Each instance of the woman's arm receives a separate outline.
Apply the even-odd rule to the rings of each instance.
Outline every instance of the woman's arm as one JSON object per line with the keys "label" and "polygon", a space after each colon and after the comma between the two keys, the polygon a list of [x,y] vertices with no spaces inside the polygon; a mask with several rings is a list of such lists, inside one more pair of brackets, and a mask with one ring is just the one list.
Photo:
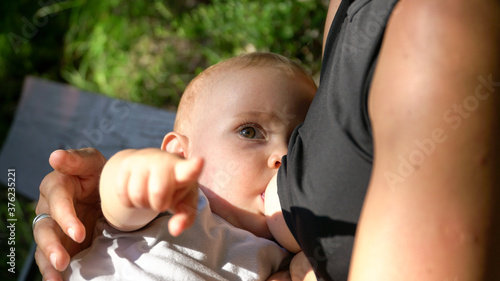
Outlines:
{"label": "woman's arm", "polygon": [[358,228],[349,280],[500,280],[500,270],[497,263],[500,258],[500,134],[500,55],[500,6],[497,0],[464,1],[407,0],[399,3],[394,10],[388,25],[371,90],[369,102],[375,149],[374,169]]}

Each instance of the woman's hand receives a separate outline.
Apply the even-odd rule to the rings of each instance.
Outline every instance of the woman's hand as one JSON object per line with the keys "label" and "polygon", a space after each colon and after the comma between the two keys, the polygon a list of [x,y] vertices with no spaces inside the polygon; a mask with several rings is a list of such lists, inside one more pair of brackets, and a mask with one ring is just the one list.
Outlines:
{"label": "woman's hand", "polygon": [[313,268],[305,255],[302,251],[298,252],[292,259],[288,270],[283,270],[275,273],[270,276],[267,281],[317,281]]}
{"label": "woman's hand", "polygon": [[36,209],[37,214],[46,213],[51,215],[51,219],[43,219],[36,223],[34,230],[34,236],[37,246],[35,257],[39,269],[45,280],[62,280],[59,272],[64,270],[69,263],[71,257],[90,245],[95,224],[102,214],[99,204],[98,183],[101,172],[106,160],[98,150],[91,148],[86,148],[78,150],[58,150],[52,153],[49,159],[50,165],[55,169],[45,177],[40,186],[40,197]]}
{"label": "woman's hand", "polygon": [[294,256],[290,264],[290,273],[292,281],[300,281],[298,280],[307,281],[313,281],[317,280],[312,266],[311,265],[305,254],[301,251]]}

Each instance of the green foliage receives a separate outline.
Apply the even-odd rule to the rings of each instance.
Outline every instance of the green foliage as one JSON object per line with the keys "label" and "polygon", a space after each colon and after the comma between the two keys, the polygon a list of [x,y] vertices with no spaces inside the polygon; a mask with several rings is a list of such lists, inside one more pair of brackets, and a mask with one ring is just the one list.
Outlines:
{"label": "green foliage", "polygon": [[66,35],[62,76],[73,85],[86,90],[100,92],[110,96],[159,106],[176,105],[182,92],[192,78],[203,69],[222,60],[244,52],[255,51],[272,51],[300,60],[312,74],[318,72],[320,67],[321,41],[321,32],[326,12],[325,8],[318,0],[302,1],[297,0],[279,1],[251,1],[247,0],[233,1],[214,0],[209,3],[170,3],[178,1],[133,1],[117,0],[109,1],[87,0],[72,9],[68,31]]}
{"label": "green foliage", "polygon": [[28,0],[17,0],[15,1],[0,1],[0,80],[2,84],[0,88],[0,145],[2,144],[12,119],[22,88],[23,79],[28,75],[33,75],[56,81],[62,81],[60,74],[60,60],[63,46],[62,42],[68,22],[68,13],[63,12],[46,16],[42,16],[37,12],[45,8],[39,5],[53,3],[55,0],[42,0],[38,1]]}
{"label": "green foliage", "polygon": [[299,60],[311,73],[316,74],[320,70],[321,36],[326,10],[322,0],[288,0],[278,1],[256,0],[169,1],[159,0],[146,1],[118,0],[103,1],[93,0],[44,0],[38,1],[20,0],[2,2],[1,7],[6,14],[1,19],[3,23],[0,27],[0,79],[7,82],[4,87],[6,94],[2,99],[3,112],[12,113],[24,76],[28,74],[44,77],[56,81],[65,81],[79,88],[133,101],[159,106],[175,107],[184,89],[192,78],[203,69],[222,60],[244,52],[257,51],[272,51]]}
{"label": "green foliage", "polygon": [[323,8],[317,1],[251,1],[247,0],[235,1],[227,1],[215,0],[209,5],[200,5],[195,11],[182,15],[179,25],[177,26],[179,34],[199,44],[200,49],[211,64],[246,51],[256,50],[277,52],[290,57],[300,58],[310,65],[313,61],[312,54],[319,54],[319,49],[311,50],[309,45],[321,42],[319,36],[325,16]]}

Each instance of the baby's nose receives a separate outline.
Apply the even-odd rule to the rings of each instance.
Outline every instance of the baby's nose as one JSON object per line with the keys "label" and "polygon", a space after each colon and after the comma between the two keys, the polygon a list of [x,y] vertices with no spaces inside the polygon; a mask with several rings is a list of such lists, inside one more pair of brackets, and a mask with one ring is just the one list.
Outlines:
{"label": "baby's nose", "polygon": [[268,160],[268,167],[272,169],[278,169],[281,165],[282,158],[287,152],[287,144],[282,144],[273,151],[270,156]]}
{"label": "baby's nose", "polygon": [[268,160],[268,164],[269,168],[274,169],[278,169],[281,165],[281,157],[276,157],[278,156],[274,157],[273,157]]}

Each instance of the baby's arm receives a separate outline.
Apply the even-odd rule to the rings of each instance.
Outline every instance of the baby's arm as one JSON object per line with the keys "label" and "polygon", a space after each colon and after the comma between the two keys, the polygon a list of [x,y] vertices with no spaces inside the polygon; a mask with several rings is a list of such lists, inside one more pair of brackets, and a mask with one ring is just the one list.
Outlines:
{"label": "baby's arm", "polygon": [[119,152],[109,159],[102,172],[100,182],[100,194],[103,214],[108,222],[114,227],[123,231],[130,231],[138,229],[144,226],[152,220],[160,213],[169,209],[175,213],[169,223],[169,232],[175,236],[191,225],[196,216],[197,198],[197,181],[204,162],[200,159],[186,160],[178,156],[159,149],[148,148],[139,150],[130,149]]}

